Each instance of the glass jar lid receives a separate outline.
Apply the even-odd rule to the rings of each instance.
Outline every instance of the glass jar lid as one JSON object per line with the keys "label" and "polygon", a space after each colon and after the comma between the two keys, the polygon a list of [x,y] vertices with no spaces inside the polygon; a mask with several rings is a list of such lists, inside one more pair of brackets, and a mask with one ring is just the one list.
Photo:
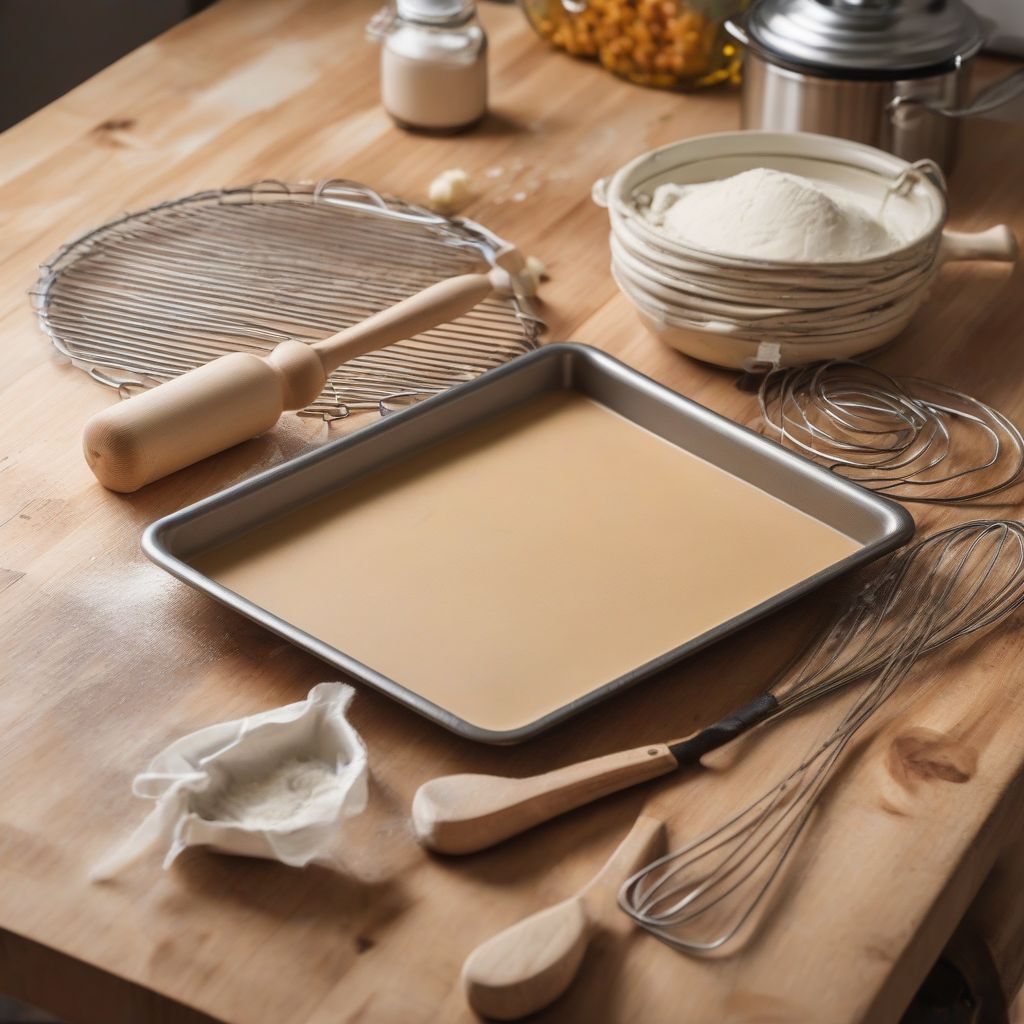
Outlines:
{"label": "glass jar lid", "polygon": [[748,13],[745,27],[752,46],[776,62],[837,77],[856,78],[895,78],[947,71],[977,52],[985,40],[980,20],[961,0],[759,0]]}

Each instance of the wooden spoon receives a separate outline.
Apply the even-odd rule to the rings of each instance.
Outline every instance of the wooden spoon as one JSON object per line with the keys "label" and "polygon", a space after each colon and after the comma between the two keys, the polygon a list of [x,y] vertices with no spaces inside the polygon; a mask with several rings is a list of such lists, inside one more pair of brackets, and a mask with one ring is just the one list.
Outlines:
{"label": "wooden spoon", "polygon": [[595,926],[609,927],[618,918],[617,895],[621,883],[665,849],[664,823],[642,815],[597,875],[577,895],[524,919],[489,939],[470,954],[463,967],[462,980],[469,1004],[480,1014],[498,1020],[515,1020],[544,1008],[565,992],[578,972]]}

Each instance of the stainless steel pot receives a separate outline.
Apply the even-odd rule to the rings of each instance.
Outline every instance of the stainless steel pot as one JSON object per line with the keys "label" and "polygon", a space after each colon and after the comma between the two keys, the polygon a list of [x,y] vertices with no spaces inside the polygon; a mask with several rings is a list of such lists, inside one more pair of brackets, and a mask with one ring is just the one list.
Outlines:
{"label": "stainless steel pot", "polygon": [[746,128],[782,131],[808,131],[851,139],[882,148],[912,162],[929,157],[948,170],[955,158],[959,120],[993,110],[1024,91],[1024,68],[989,88],[968,104],[969,82],[974,58],[985,40],[981,22],[960,0],[759,0],[742,22],[726,22],[727,31],[746,47],[741,125]]}

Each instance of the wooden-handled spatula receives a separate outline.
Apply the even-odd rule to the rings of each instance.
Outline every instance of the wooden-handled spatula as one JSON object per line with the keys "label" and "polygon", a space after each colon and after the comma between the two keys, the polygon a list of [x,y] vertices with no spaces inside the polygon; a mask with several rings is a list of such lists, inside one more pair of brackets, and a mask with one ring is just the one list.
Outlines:
{"label": "wooden-handled spatula", "polygon": [[267,356],[239,352],[228,354],[95,414],[85,425],[83,440],[85,458],[99,481],[111,490],[127,493],[272,428],[284,411],[300,409],[317,399],[330,373],[349,360],[410,337],[461,316],[493,293],[511,294],[514,286],[530,292],[532,284],[518,250],[508,249],[499,254],[491,273],[467,274],[442,281],[353,326],[312,344],[292,340],[281,343]]}
{"label": "wooden-handled spatula", "polygon": [[669,743],[652,744],[595,758],[529,777],[519,778],[466,773],[433,778],[419,787],[412,803],[412,820],[419,842],[435,851],[448,854],[464,854],[482,850],[559,815],[610,794],[686,767],[699,765],[701,757],[787,708],[787,699],[766,691],[732,714],[686,738]]}

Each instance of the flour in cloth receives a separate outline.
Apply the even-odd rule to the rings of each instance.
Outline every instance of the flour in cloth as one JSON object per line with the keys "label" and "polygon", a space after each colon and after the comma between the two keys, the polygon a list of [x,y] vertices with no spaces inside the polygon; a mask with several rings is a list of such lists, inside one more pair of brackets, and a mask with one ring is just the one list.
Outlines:
{"label": "flour in cloth", "polygon": [[209,800],[203,800],[195,809],[208,820],[240,822],[251,828],[265,829],[284,828],[303,823],[310,815],[322,817],[324,807],[337,800],[337,774],[323,761],[293,758],[284,761],[266,774],[245,780],[228,779],[226,785],[213,793]]}

